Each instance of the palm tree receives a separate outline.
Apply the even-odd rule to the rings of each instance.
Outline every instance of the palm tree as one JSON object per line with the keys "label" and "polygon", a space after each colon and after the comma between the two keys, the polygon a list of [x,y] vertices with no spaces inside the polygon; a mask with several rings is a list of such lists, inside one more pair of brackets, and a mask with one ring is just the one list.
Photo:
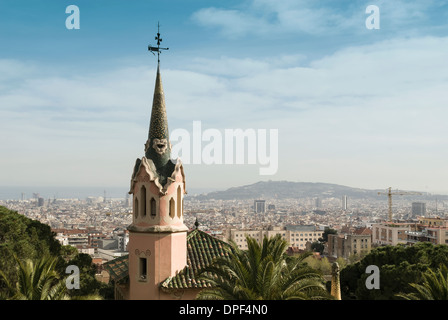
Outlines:
{"label": "palm tree", "polygon": [[247,251],[240,250],[236,244],[232,241],[229,252],[229,257],[218,258],[215,262],[201,272],[199,278],[206,281],[210,288],[204,289],[198,294],[197,299],[238,300],[278,300],[299,299],[303,300],[320,299],[328,299],[332,298],[326,289],[320,272],[307,266],[303,261],[309,254],[303,255],[297,258],[293,258],[286,255],[287,243],[278,235],[271,238],[265,237],[261,246],[256,240],[250,237],[246,237],[248,247]]}
{"label": "palm tree", "polygon": [[[68,294],[66,290],[66,285],[64,279],[62,279],[57,271],[56,267],[58,260],[56,257],[44,256],[34,261],[30,259],[23,261],[14,256],[17,264],[17,281],[15,284],[11,283],[6,275],[0,269],[0,275],[6,286],[6,290],[0,298],[12,300],[69,300],[73,299]],[[88,295],[90,296],[78,297],[76,299],[86,299],[97,300],[102,298],[97,295]]]}
{"label": "palm tree", "polygon": [[401,293],[396,296],[409,300],[448,300],[448,269],[446,265],[442,265],[435,271],[430,269],[425,273],[423,275],[423,284],[411,283],[410,286],[416,290],[412,293]]}

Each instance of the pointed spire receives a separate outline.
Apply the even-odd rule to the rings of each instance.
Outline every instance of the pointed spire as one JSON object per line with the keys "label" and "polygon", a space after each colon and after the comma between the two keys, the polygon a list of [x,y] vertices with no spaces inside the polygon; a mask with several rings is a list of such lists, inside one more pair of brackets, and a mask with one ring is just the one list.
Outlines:
{"label": "pointed spire", "polygon": [[[173,171],[174,165],[170,160],[171,154],[171,145],[169,139],[169,135],[167,115],[166,111],[165,100],[162,82],[160,70],[160,60],[158,59],[157,71],[153,98],[152,109],[149,127],[148,138],[145,145],[145,157],[152,160],[162,185],[166,184],[167,177],[170,176]],[[159,30],[158,31],[156,39],[157,41],[157,47],[148,46],[148,50],[153,53],[157,52],[159,56],[161,49],[168,50],[168,48],[160,48],[160,42],[161,40]]]}
{"label": "pointed spire", "polygon": [[168,123],[165,102],[164,94],[160,71],[158,66],[155,85],[152,108],[149,128],[148,139],[145,145],[145,156],[153,161],[158,173],[165,177],[171,173],[165,172],[164,168],[170,160],[171,150],[171,145],[169,139]]}

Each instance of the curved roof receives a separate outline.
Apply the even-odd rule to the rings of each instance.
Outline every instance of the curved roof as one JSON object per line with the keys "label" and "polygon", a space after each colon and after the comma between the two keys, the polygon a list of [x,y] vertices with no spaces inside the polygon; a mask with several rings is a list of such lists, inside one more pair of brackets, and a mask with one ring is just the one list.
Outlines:
{"label": "curved roof", "polygon": [[187,266],[176,275],[165,280],[160,286],[164,289],[179,289],[202,288],[208,287],[206,283],[196,278],[197,274],[203,269],[211,264],[217,257],[228,257],[227,249],[230,248],[228,244],[198,229],[194,229],[187,237]]}
{"label": "curved roof", "polygon": [[[211,264],[217,257],[228,257],[229,244],[214,237],[209,234],[198,229],[195,229],[187,235],[187,266],[174,276],[168,278],[161,283],[160,287],[165,290],[176,289],[185,289],[204,288],[208,285],[203,281],[196,278],[200,271]],[[128,255],[110,261],[104,264],[105,269],[109,272],[111,279],[118,282],[124,279],[128,276]]]}

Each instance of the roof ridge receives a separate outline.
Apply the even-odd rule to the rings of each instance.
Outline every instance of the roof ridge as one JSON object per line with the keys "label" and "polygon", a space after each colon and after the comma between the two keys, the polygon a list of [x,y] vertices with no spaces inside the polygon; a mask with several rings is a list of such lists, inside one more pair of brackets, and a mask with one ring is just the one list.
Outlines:
{"label": "roof ridge", "polygon": [[216,241],[227,246],[230,246],[230,244],[210,234],[199,229],[193,229],[187,236],[187,240],[188,240],[192,237],[197,233],[199,233],[205,235],[206,235]]}

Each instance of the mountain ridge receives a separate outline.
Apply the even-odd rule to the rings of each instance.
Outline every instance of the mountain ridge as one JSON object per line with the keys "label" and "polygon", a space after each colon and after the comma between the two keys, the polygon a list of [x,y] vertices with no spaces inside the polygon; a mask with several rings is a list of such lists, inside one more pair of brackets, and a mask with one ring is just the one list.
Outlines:
{"label": "mountain ridge", "polygon": [[[346,196],[352,199],[372,198],[379,199],[378,192],[386,192],[386,189],[365,189],[329,183],[317,182],[296,182],[283,180],[279,181],[270,181],[260,181],[249,185],[245,185],[236,187],[232,187],[222,191],[215,191],[204,194],[194,195],[195,199],[202,200],[239,200],[262,199],[288,199],[313,197],[326,198],[334,197],[339,198]],[[424,192],[420,192],[426,197],[419,196],[421,200],[429,196],[434,197]],[[439,197],[448,199],[448,196],[442,195],[437,197]]]}

